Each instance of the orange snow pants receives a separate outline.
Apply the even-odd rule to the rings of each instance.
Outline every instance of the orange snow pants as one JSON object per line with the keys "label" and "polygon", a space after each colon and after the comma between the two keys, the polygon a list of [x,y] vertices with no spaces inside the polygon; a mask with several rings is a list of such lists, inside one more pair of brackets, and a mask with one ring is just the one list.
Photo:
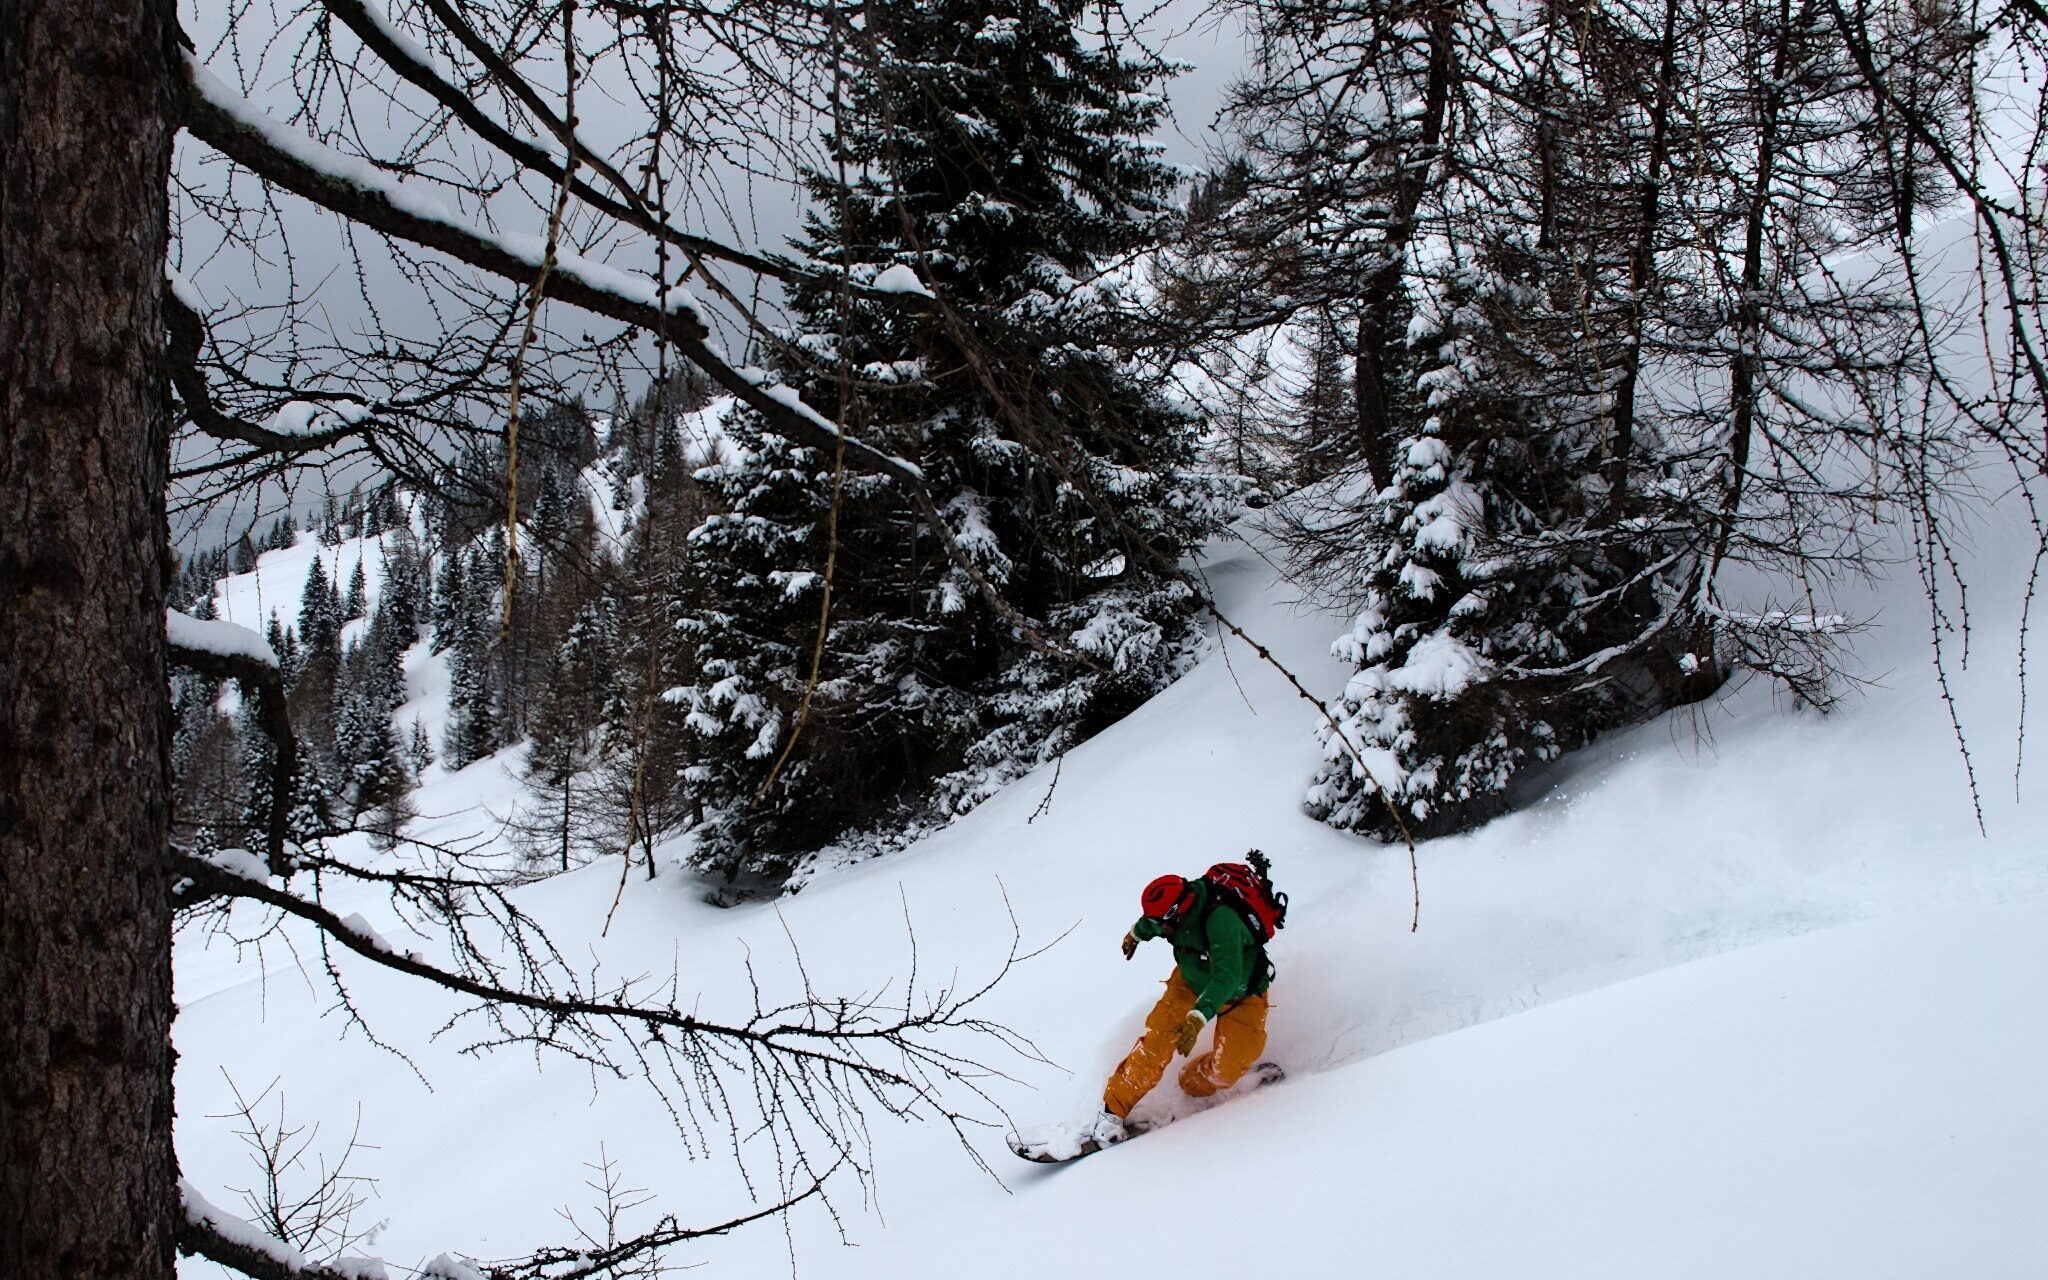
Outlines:
{"label": "orange snow pants", "polygon": [[[1137,1102],[1159,1083],[1174,1054],[1177,1032],[1196,1002],[1197,994],[1176,969],[1166,983],[1166,990],[1146,1020],[1145,1032],[1106,1082],[1103,1108],[1120,1117],[1127,1117]],[[1246,996],[1224,1008],[1213,1022],[1214,1038],[1210,1051],[1190,1058],[1179,1074],[1180,1087],[1190,1096],[1204,1097],[1231,1086],[1257,1062],[1266,1042],[1267,995]]]}

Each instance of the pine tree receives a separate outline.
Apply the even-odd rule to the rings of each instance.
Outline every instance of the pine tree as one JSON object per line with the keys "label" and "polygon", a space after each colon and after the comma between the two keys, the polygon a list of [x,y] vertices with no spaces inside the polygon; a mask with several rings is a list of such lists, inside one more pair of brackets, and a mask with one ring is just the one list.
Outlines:
{"label": "pine tree", "polygon": [[304,670],[317,670],[330,681],[340,664],[340,631],[344,616],[340,600],[326,573],[322,558],[314,556],[303,590],[297,628],[299,644],[304,656]]}
{"label": "pine tree", "polygon": [[[1340,727],[1322,729],[1326,762],[1306,797],[1312,814],[1388,838],[1455,831],[1498,812],[1518,771],[1677,700],[1682,681],[1642,677],[1660,665],[1677,674],[1662,644],[1637,642],[1671,606],[1684,559],[1664,523],[1644,518],[1643,493],[1662,465],[1634,391],[1649,348],[1658,267],[1680,226],[1664,196],[1677,144],[1657,115],[1681,35],[1674,21],[1641,29],[1602,10],[1538,15],[1505,56],[1523,78],[1452,163],[1434,167],[1436,187],[1415,191],[1414,256],[1401,262],[1378,314],[1404,317],[1397,335],[1380,326],[1376,406],[1357,457],[1362,480],[1311,506],[1295,545],[1296,563],[1360,605],[1336,652],[1357,667],[1339,708]],[[1581,668],[1619,645],[1600,679]]]}
{"label": "pine tree", "polygon": [[460,597],[451,602],[449,658],[450,665],[449,724],[443,750],[451,769],[460,769],[493,753],[505,744],[501,723],[503,708],[492,647],[497,637],[495,591],[487,568],[502,557],[502,540],[480,546],[467,554],[455,588]]}
{"label": "pine tree", "polygon": [[[813,206],[800,252],[861,282],[933,290],[948,300],[951,317],[812,284],[791,296],[804,335],[782,371],[814,405],[835,406],[852,431],[917,464],[962,549],[1010,601],[1052,636],[1093,654],[1097,671],[1047,661],[996,617],[890,485],[840,470],[831,456],[777,437],[745,413],[732,426],[740,457],[701,473],[725,506],[695,533],[715,603],[685,617],[702,674],[686,693],[704,756],[694,774],[714,814],[698,845],[705,864],[732,879],[780,880],[803,853],[858,827],[961,808],[1142,698],[1173,673],[1187,633],[1188,593],[1165,571],[1226,509],[1225,487],[1192,474],[1195,422],[1119,352],[1116,288],[1092,281],[1105,261],[1146,247],[1161,229],[1174,176],[1141,139],[1159,118],[1158,66],[1131,62],[1110,42],[1083,35],[1081,3],[886,2],[864,8],[858,67],[830,144],[846,166],[808,175]],[[832,562],[830,619],[818,681],[809,679],[828,561]]]}
{"label": "pine tree", "polygon": [[265,635],[266,641],[279,659],[282,673],[288,687],[295,679],[299,668],[299,654],[294,633],[285,628],[278,614],[273,610],[266,625]]}
{"label": "pine tree", "polygon": [[172,676],[172,768],[175,781],[173,831],[190,849],[201,850],[237,838],[247,784],[241,773],[242,749],[232,720],[217,709],[224,682],[181,670]]}
{"label": "pine tree", "polygon": [[433,583],[431,618],[433,630],[433,651],[439,653],[451,649],[456,641],[460,620],[468,599],[468,592],[465,577],[465,558],[459,549],[450,548],[444,553],[442,566]]}
{"label": "pine tree", "polygon": [[537,797],[534,818],[527,826],[533,842],[567,871],[589,797],[588,773],[594,763],[598,727],[611,668],[610,656],[617,636],[603,610],[593,603],[582,607],[552,659],[541,682],[531,730],[526,767],[527,783]]}
{"label": "pine tree", "polygon": [[567,543],[570,519],[570,493],[554,467],[541,467],[530,510],[526,516],[527,532],[534,545],[534,555],[544,568],[548,559],[561,554]]}
{"label": "pine tree", "polygon": [[407,750],[407,760],[415,776],[421,774],[433,763],[434,755],[431,742],[422,721],[415,717],[408,737]]}
{"label": "pine tree", "polygon": [[588,465],[597,454],[591,415],[580,400],[546,404],[522,424],[522,439],[530,440],[536,458],[545,458],[551,463],[550,470],[563,469],[572,474]]}
{"label": "pine tree", "polygon": [[323,816],[333,813],[325,798],[335,790],[337,769],[335,725],[343,670],[340,636],[343,619],[340,599],[319,556],[314,556],[302,595],[296,632],[297,642],[287,700],[290,718],[301,749],[300,772],[309,785],[319,782]]}
{"label": "pine tree", "polygon": [[359,643],[348,654],[336,693],[335,760],[342,793],[353,816],[388,804],[413,786],[392,715],[405,699],[401,659],[412,635],[399,627],[381,600]]}
{"label": "pine tree", "polygon": [[1496,325],[1529,305],[1507,280],[1476,271],[1455,274],[1422,309],[1411,331],[1426,417],[1391,450],[1389,483],[1362,503],[1363,541],[1378,552],[1362,566],[1356,620],[1334,651],[1357,668],[1338,706],[1338,726],[1321,729],[1326,763],[1308,792],[1309,812],[1337,826],[1361,828],[1388,839],[1452,830],[1499,810],[1508,780],[1525,765],[1553,758],[1581,726],[1555,724],[1565,707],[1544,704],[1494,679],[1500,669],[1530,659],[1549,667],[1569,658],[1576,639],[1553,630],[1570,602],[1556,597],[1580,579],[1568,564],[1538,563],[1510,549],[1519,535],[1542,534],[1541,519],[1553,509],[1545,489],[1558,470],[1558,433],[1529,429],[1522,374],[1496,340]]}
{"label": "pine tree", "polygon": [[353,620],[367,616],[367,595],[366,576],[363,558],[359,555],[355,563],[341,606],[341,617],[345,620]]}
{"label": "pine tree", "polygon": [[336,752],[349,814],[358,815],[388,797],[387,786],[397,763],[395,730],[390,732],[388,743],[389,719],[368,690],[356,684],[343,693],[336,719]]}
{"label": "pine tree", "polygon": [[240,828],[233,843],[243,848],[262,849],[267,846],[269,818],[273,803],[276,760],[274,744],[260,721],[254,701],[244,699],[237,714],[238,736],[241,748],[240,775],[247,783],[242,799]]}
{"label": "pine tree", "polygon": [[[1735,660],[1783,679],[1796,698],[1825,704],[1831,663],[1825,607],[1813,603],[1834,565],[1866,554],[1877,459],[1850,442],[1887,436],[1914,380],[1913,308],[1877,273],[1833,268],[1912,220],[1915,183],[1884,106],[1866,101],[1835,12],[1771,3],[1716,5],[1676,0],[1644,11],[1578,5],[1534,11],[1491,56],[1496,69],[1464,104],[1470,124],[1417,211],[1422,250],[1400,265],[1409,308],[1389,449],[1360,483],[1302,522],[1322,530],[1306,562],[1323,587],[1362,603],[1338,652],[1358,666],[1308,803],[1320,817],[1386,835],[1450,831],[1496,812],[1515,773],[1610,729],[1707,695]],[[1718,598],[1726,564],[1796,583],[1809,611],[1729,609]],[[1932,5],[1903,20],[1939,49],[1970,38],[1955,14]]]}
{"label": "pine tree", "polygon": [[327,767],[316,758],[304,759],[294,776],[293,799],[287,818],[287,838],[298,845],[313,845],[337,829],[336,814],[343,807],[337,799],[338,786]]}
{"label": "pine tree", "polygon": [[449,651],[450,673],[449,699],[450,717],[442,751],[451,769],[460,769],[491,754],[497,748],[496,708],[491,685],[487,646],[475,630],[466,628]]}
{"label": "pine tree", "polygon": [[417,642],[419,629],[425,617],[430,588],[426,580],[428,565],[416,538],[405,523],[397,522],[387,526],[384,576],[378,602],[378,611],[385,617],[401,651]]}

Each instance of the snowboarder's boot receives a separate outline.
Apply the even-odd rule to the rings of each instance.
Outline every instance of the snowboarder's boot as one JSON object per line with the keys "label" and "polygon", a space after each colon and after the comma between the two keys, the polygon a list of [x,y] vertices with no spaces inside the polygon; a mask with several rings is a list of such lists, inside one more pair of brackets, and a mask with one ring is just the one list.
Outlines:
{"label": "snowboarder's boot", "polygon": [[1248,1088],[1257,1088],[1284,1080],[1287,1076],[1284,1070],[1279,1064],[1269,1061],[1261,1061],[1253,1066],[1247,1074]]}

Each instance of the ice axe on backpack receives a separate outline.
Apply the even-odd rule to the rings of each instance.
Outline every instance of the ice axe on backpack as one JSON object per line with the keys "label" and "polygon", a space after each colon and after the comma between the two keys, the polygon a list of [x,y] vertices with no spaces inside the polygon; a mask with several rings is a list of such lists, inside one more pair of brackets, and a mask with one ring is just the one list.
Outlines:
{"label": "ice axe on backpack", "polygon": [[[1251,849],[1244,863],[1215,863],[1199,879],[1209,886],[1214,900],[1234,907],[1263,947],[1285,923],[1289,897],[1277,891],[1271,880],[1271,862],[1259,849]],[[1195,899],[1190,880],[1167,873],[1149,882],[1141,896],[1142,914],[1164,926],[1176,926]],[[1132,959],[1140,941],[1128,931],[1121,942],[1125,960]]]}

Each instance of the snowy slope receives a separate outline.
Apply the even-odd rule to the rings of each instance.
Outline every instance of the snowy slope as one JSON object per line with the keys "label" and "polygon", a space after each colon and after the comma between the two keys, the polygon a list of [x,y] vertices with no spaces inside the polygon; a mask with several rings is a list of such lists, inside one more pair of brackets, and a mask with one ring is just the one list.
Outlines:
{"label": "snowy slope", "polygon": [[[346,588],[359,563],[363,567],[368,598],[374,600],[381,588],[387,561],[387,537],[350,538],[325,546],[312,532],[301,532],[292,547],[262,553],[253,572],[228,576],[216,587],[215,598],[220,618],[263,634],[273,614],[288,628],[296,625],[306,579],[315,558],[320,559],[325,576],[340,589]],[[365,623],[354,619],[344,634],[345,641],[356,639]]]}
{"label": "snowy slope", "polygon": [[[977,981],[1000,966],[1016,925],[1027,945],[1054,944],[998,986],[986,1011],[1031,1039],[1057,1068],[1009,1058],[990,1092],[1019,1121],[1087,1113],[1170,963],[1157,945],[1126,965],[1115,950],[1147,878],[1263,847],[1295,904],[1279,941],[1269,1055],[1291,1068],[1290,1081],[1071,1168],[1045,1171],[1010,1158],[994,1126],[975,1140],[1006,1186],[979,1172],[945,1131],[877,1122],[875,1196],[843,1186],[837,1223],[820,1209],[678,1254],[739,1276],[798,1266],[803,1276],[1126,1275],[1168,1266],[1266,1274],[1823,1276],[2048,1275],[2048,1120],[2040,1064],[2048,1044],[2048,785],[2013,773],[2014,658],[2007,644],[2023,578],[2006,559],[2023,530],[1998,518],[1979,530],[1979,655],[1957,682],[1984,786],[1987,835],[1978,835],[1910,581],[1872,588],[1858,658],[1879,683],[1830,718],[1786,711],[1754,683],[1568,758],[1528,810],[1421,850],[1422,929],[1410,934],[1407,856],[1314,824],[1297,807],[1316,755],[1307,706],[1241,646],[1219,651],[1127,720],[903,854],[826,874],[784,902],[719,911],[684,872],[630,882],[608,936],[598,936],[621,879],[610,859],[523,892],[569,954],[620,972],[681,972],[710,1016],[742,1006],[749,960],[771,996],[797,988],[789,938],[821,989],[867,991],[909,971],[908,916],[928,981]],[[585,1164],[603,1152],[662,1209],[714,1221],[748,1204],[717,1139],[693,1155],[644,1089],[517,1053],[466,1057],[463,1036],[426,1043],[450,1007],[410,982],[342,962],[354,997],[405,1062],[346,1026],[317,970],[276,945],[240,958],[190,937],[178,953],[180,1147],[185,1175],[229,1209],[250,1171],[225,1123],[223,1063],[246,1092],[277,1079],[294,1118],[345,1136],[362,1101],[362,1172],[379,1178],[374,1251],[402,1265],[451,1249],[502,1258],[569,1235],[556,1210],[592,1204]],[[1326,696],[1345,675],[1326,650],[1342,621],[1299,608],[1254,540],[1215,546],[1205,569],[1225,609]],[[517,795],[504,757],[430,779],[417,800],[435,839],[491,830]],[[402,947],[406,930],[368,897],[353,906]],[[1146,1105],[1183,1111],[1169,1087]]]}
{"label": "snowy slope", "polygon": [[[1924,913],[1805,935],[1670,969],[1274,1088],[1069,1169],[1028,1170],[1012,1179],[1016,1192],[917,1203],[869,1247],[808,1265],[810,1273],[856,1276],[1011,1274],[1149,1275],[1164,1254],[1214,1275],[1460,1277],[2038,1277],[2048,1270],[2047,1093],[2040,1074],[2048,1049],[2048,907],[2037,902]],[[988,1270],[989,1257],[1029,1261]]]}

